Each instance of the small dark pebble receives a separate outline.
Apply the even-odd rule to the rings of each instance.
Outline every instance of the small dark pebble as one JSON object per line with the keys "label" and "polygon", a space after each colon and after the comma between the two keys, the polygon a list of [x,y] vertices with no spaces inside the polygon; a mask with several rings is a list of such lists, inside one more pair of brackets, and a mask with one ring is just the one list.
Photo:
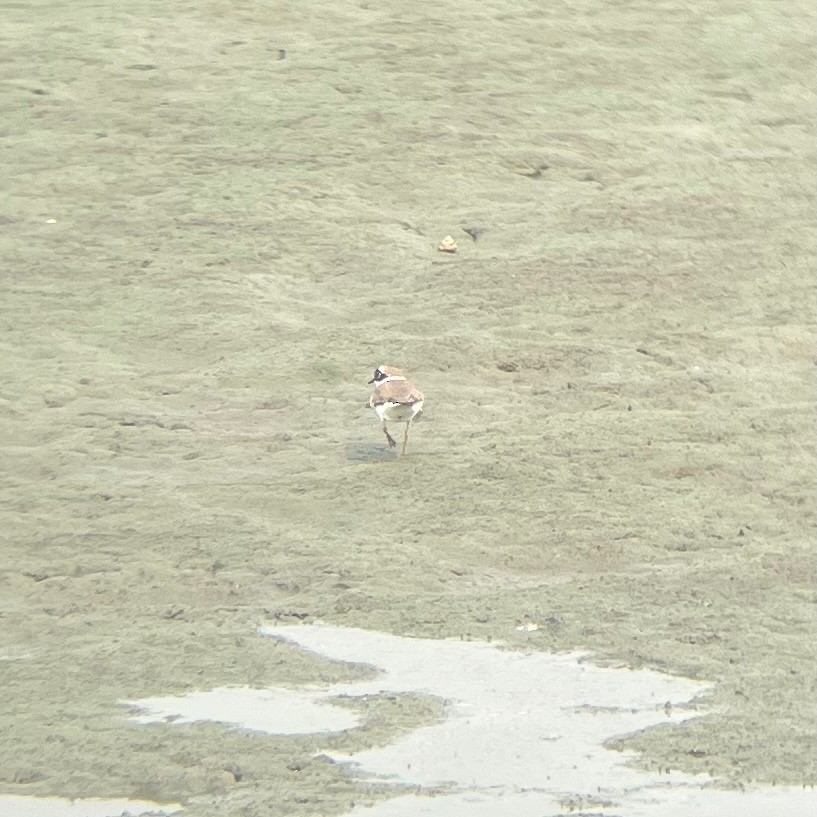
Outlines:
{"label": "small dark pebble", "polygon": [[244,772],[238,765],[234,764],[229,764],[224,767],[224,771],[231,775],[236,782],[240,782],[244,776]]}
{"label": "small dark pebble", "polygon": [[463,227],[462,230],[470,236],[476,243],[485,232],[485,228],[475,227]]}

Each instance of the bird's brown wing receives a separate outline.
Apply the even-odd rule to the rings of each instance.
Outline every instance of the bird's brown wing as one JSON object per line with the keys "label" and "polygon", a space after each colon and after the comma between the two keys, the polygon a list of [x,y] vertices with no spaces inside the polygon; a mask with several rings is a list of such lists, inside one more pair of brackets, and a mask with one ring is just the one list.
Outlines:
{"label": "bird's brown wing", "polygon": [[422,401],[424,398],[422,393],[408,381],[399,380],[385,382],[377,386],[370,398],[370,405],[373,406],[382,404],[388,402],[404,404],[411,404]]}

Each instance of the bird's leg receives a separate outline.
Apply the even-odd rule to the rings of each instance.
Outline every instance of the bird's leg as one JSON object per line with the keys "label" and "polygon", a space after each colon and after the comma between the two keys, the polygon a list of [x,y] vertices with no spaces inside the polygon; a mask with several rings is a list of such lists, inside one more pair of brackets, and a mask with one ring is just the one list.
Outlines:
{"label": "bird's leg", "polygon": [[409,434],[410,424],[411,426],[411,420],[407,420],[406,425],[402,449],[403,456],[406,452]]}
{"label": "bird's leg", "polygon": [[382,428],[387,440],[390,447],[396,447],[397,444],[395,440],[392,438],[387,429],[385,420],[382,424]]}

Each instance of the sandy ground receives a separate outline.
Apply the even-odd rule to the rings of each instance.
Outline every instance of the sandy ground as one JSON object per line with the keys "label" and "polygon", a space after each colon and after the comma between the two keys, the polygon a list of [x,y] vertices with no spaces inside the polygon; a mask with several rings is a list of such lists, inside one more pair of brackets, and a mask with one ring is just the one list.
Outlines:
{"label": "sandy ground", "polygon": [[[3,3],[0,234],[2,509],[2,733],[0,783],[4,792],[187,801],[192,815],[331,815],[390,795],[311,755],[311,740],[224,732],[221,727],[150,728],[127,722],[120,701],[228,685],[352,681],[360,668],[322,662],[255,635],[258,621],[320,620],[401,634],[491,639],[538,650],[593,649],[599,659],[714,681],[706,718],[624,740],[646,767],[710,773],[724,783],[815,783],[814,332],[813,8],[803,1],[474,3],[51,2]],[[405,365],[428,397],[404,460],[392,458],[368,409],[366,380],[379,362]],[[436,701],[371,698],[366,723],[335,748],[379,744],[440,714]],[[461,244],[453,257],[434,250],[448,232]],[[486,231],[476,243],[461,229],[475,225]]]}

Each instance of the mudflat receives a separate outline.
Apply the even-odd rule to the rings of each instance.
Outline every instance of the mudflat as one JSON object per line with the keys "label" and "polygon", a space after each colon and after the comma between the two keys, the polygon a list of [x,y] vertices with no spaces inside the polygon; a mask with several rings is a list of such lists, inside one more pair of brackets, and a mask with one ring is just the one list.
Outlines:
{"label": "mudflat", "polygon": [[[3,7],[2,191],[0,201],[2,639],[3,709],[0,784],[4,793],[185,801],[189,815],[334,815],[395,794],[387,785],[362,784],[345,767],[314,756],[326,739],[246,733],[212,725],[147,726],[129,721],[123,701],[225,687],[340,683],[366,676],[361,666],[327,662],[257,634],[259,624],[304,620],[406,635],[504,641],[512,650],[591,650],[597,662],[649,668],[714,684],[700,704],[706,716],[619,740],[644,768],[711,774],[722,785],[815,783],[815,323],[813,7],[805,2],[596,2],[162,3],[36,2]],[[365,400],[377,364],[405,366],[427,399],[404,458],[393,456]],[[434,699],[375,696],[362,703],[363,725],[330,740],[335,751],[378,745],[444,715]],[[450,233],[459,251],[436,251]]]}

